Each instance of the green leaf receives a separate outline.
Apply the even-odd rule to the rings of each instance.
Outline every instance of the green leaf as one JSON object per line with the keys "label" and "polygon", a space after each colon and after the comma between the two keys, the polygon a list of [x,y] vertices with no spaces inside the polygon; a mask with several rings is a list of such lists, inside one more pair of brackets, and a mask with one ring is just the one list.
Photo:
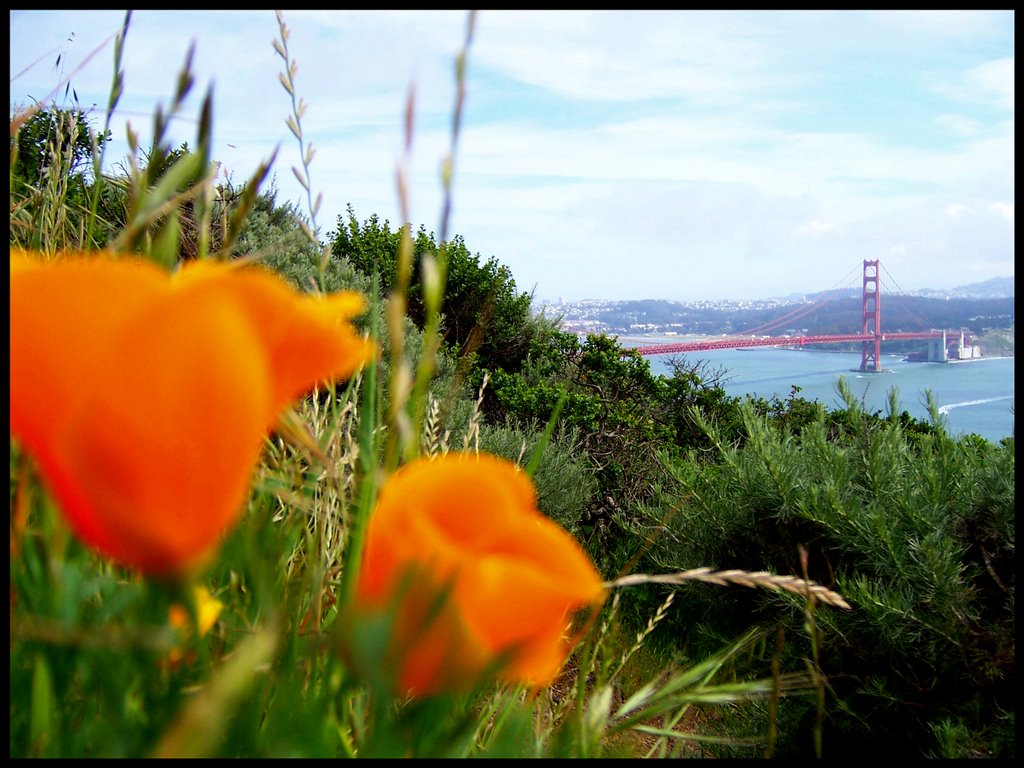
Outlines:
{"label": "green leaf", "polygon": [[48,663],[42,654],[37,654],[34,661],[32,685],[30,731],[31,743],[31,753],[35,756],[43,756],[49,743],[53,729],[54,694],[52,677]]}
{"label": "green leaf", "polygon": [[170,212],[165,220],[161,223],[154,239],[151,251],[151,259],[162,266],[169,269],[174,266],[178,258],[180,235],[181,231],[178,211],[175,209]]}

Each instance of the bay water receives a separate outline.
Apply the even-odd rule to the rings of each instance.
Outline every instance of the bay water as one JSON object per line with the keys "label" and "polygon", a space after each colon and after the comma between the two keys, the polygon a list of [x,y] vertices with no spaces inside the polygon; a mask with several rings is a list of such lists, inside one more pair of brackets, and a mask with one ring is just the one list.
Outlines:
{"label": "bay water", "polygon": [[[861,354],[818,350],[809,346],[802,350],[767,347],[707,351],[648,356],[653,374],[672,375],[669,359],[676,357],[690,364],[703,360],[708,371],[723,370],[721,385],[731,396],[788,397],[793,385],[800,387],[799,397],[820,401],[829,411],[846,407],[837,391],[837,378],[842,375],[865,412],[888,414],[888,392],[896,387],[900,409],[919,419],[930,422],[924,391],[931,390],[945,427],[952,436],[974,433],[994,443],[1014,433],[1014,357],[998,357],[947,363],[905,362],[902,355],[886,355],[883,346],[880,373],[860,373]],[[618,342],[624,347],[644,346],[685,341],[682,337],[620,337]]]}

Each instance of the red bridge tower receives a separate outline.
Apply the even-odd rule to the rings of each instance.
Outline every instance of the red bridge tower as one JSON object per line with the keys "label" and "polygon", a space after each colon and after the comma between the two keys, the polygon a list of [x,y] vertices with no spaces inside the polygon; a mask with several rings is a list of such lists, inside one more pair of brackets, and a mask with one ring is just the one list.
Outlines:
{"label": "red bridge tower", "polygon": [[880,316],[879,260],[864,260],[863,265],[863,311],[862,334],[873,334],[873,339],[862,341],[862,354],[861,371],[879,372],[881,369],[879,361],[880,357],[880,345],[882,338]]}

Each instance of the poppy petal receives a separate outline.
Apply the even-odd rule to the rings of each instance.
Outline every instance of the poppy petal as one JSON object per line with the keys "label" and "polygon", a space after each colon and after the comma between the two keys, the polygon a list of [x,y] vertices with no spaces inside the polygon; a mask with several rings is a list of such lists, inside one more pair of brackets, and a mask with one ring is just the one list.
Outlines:
{"label": "poppy petal", "polygon": [[[452,454],[432,459],[419,459],[399,469],[383,487],[370,521],[357,590],[355,612],[397,608],[391,654],[403,684],[419,695],[467,685],[494,663],[505,661],[501,674],[506,680],[544,684],[557,675],[569,647],[565,635],[573,610],[599,605],[605,596],[603,582],[577,541],[536,509],[532,481],[512,463],[486,454]],[[430,606],[450,588],[441,610]],[[423,617],[434,611],[434,621],[425,624]]]}
{"label": "poppy petal", "polygon": [[11,429],[37,461],[66,518],[79,537],[106,555],[155,573],[181,569],[206,554],[241,511],[264,436],[286,403],[324,378],[351,375],[374,351],[345,321],[361,308],[360,298],[346,295],[311,300],[268,272],[210,263],[170,275],[152,264],[104,255],[39,262],[22,252],[11,251]]}

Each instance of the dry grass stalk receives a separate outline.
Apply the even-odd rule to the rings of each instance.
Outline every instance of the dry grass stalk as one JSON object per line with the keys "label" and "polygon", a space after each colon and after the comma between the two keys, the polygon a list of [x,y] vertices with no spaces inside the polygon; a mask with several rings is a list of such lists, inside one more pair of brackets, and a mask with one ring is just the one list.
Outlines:
{"label": "dry grass stalk", "polygon": [[703,567],[675,573],[655,575],[638,574],[628,575],[606,583],[607,589],[653,583],[675,585],[681,584],[687,581],[700,581],[726,586],[733,584],[751,587],[761,587],[779,591],[787,591],[813,598],[825,604],[849,610],[851,606],[837,593],[814,582],[791,576],[781,576],[762,571],[756,572],[737,570],[714,571],[708,567]]}
{"label": "dry grass stalk", "polygon": [[440,432],[440,405],[435,398],[430,397],[425,417],[423,431],[421,438],[422,450],[425,455],[434,456],[440,452],[442,442]]}
{"label": "dry grass stalk", "polygon": [[484,390],[487,385],[489,378],[489,373],[485,371],[481,385],[479,390],[478,397],[474,404],[467,430],[463,440],[463,444],[464,450],[469,450],[470,444],[473,443],[475,452],[479,452],[479,431],[481,419],[481,408],[484,394]]}

